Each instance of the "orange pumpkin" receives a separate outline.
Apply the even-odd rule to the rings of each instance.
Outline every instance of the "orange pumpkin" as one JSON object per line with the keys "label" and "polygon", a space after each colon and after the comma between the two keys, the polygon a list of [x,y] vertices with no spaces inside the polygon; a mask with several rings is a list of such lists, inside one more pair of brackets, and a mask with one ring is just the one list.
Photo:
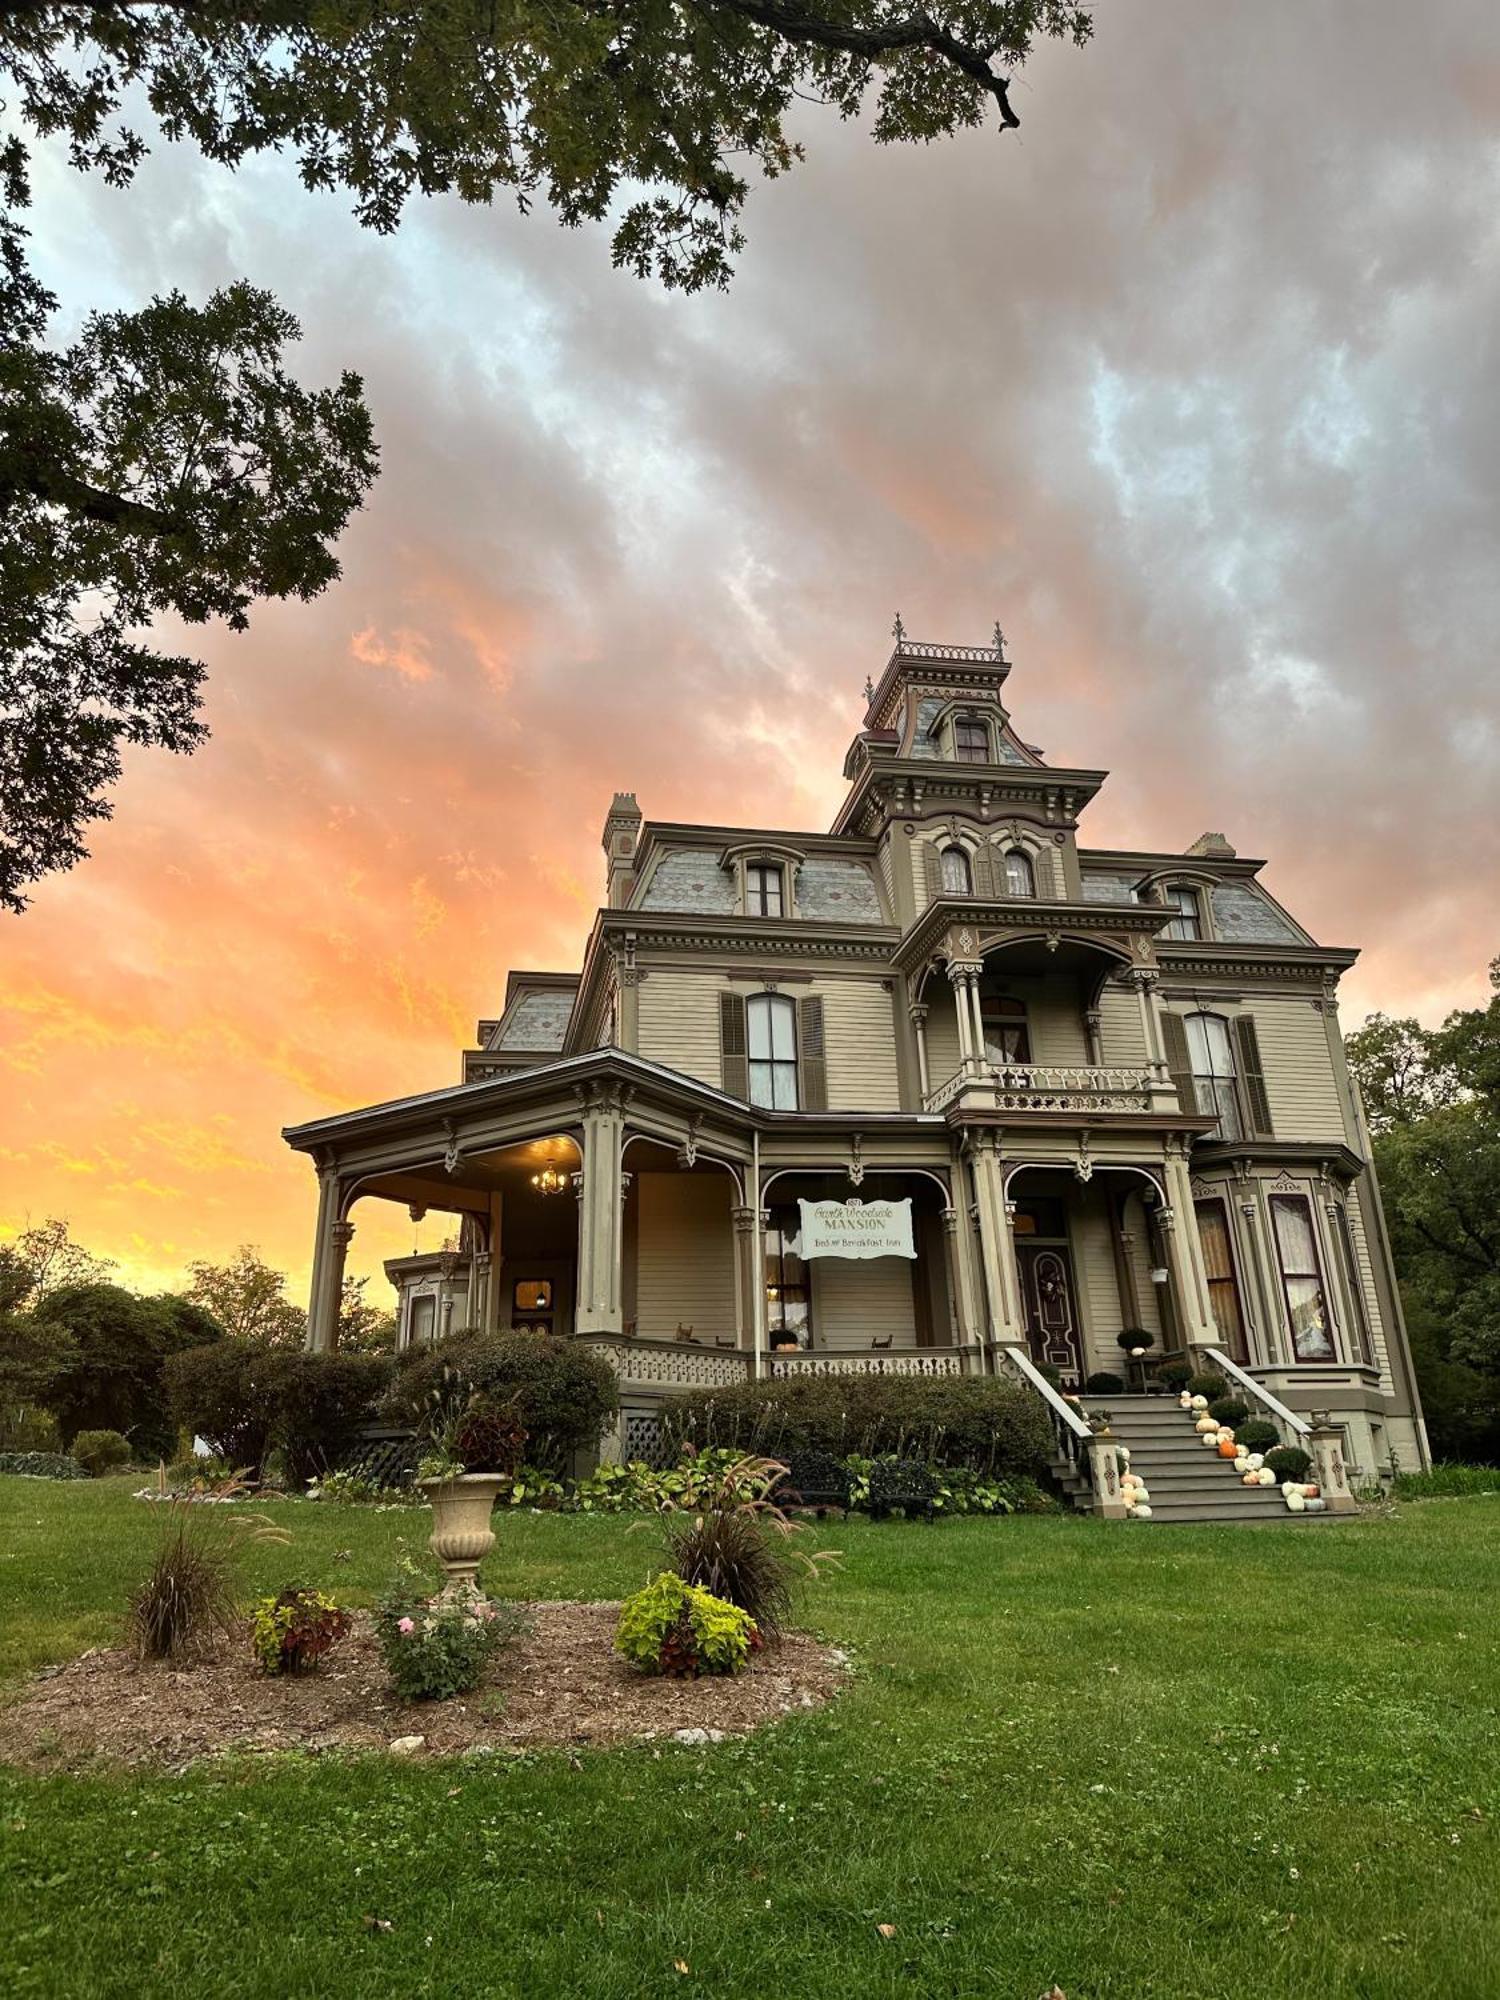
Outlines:
{"label": "orange pumpkin", "polygon": [[1218,1455],[1222,1458],[1233,1460],[1239,1455],[1239,1448],[1231,1438],[1220,1440],[1218,1444]]}

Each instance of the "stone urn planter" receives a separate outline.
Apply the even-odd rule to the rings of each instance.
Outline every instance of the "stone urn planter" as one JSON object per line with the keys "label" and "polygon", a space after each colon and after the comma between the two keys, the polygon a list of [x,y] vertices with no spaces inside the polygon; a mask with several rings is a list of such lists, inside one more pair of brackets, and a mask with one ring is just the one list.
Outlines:
{"label": "stone urn planter", "polygon": [[451,1478],[423,1480],[416,1482],[431,1504],[435,1526],[428,1545],[446,1572],[445,1597],[476,1591],[479,1567],[496,1542],[490,1519],[496,1498],[509,1484],[508,1476],[500,1473],[464,1473]]}

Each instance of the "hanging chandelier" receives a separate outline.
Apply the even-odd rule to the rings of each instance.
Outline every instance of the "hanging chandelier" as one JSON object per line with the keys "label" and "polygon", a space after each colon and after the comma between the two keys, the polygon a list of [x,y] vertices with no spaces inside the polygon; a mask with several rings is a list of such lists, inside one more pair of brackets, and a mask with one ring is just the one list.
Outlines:
{"label": "hanging chandelier", "polygon": [[548,1166],[531,1175],[530,1182],[534,1189],[544,1196],[559,1194],[567,1187],[569,1177],[555,1168]]}

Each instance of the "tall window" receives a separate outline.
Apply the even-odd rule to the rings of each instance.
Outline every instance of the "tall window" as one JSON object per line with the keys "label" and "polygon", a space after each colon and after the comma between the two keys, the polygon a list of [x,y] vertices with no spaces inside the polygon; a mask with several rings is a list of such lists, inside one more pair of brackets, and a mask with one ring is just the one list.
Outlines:
{"label": "tall window", "polygon": [[795,1003],[789,998],[771,993],[751,996],[746,1005],[750,1090],[750,1103],[767,1108],[792,1111],[798,1107],[796,1016]]}
{"label": "tall window", "polygon": [[1202,936],[1201,908],[1197,890],[1187,885],[1167,886],[1161,893],[1163,903],[1175,913],[1162,934],[1166,939],[1184,941],[1200,940]]}
{"label": "tall window", "polygon": [[1006,852],[1004,863],[1007,896],[1017,898],[1034,898],[1036,893],[1034,873],[1030,857],[1024,850],[1017,848]]}
{"label": "tall window", "polygon": [[1298,1362],[1336,1361],[1337,1356],[1316,1245],[1311,1207],[1306,1196],[1275,1194],[1270,1198],[1274,1235],[1292,1335],[1293,1353]]}
{"label": "tall window", "polygon": [[746,889],[747,913],[752,916],[781,917],[784,913],[782,868],[777,864],[754,863],[746,867]]}
{"label": "tall window", "polygon": [[765,1284],[769,1344],[772,1349],[793,1345],[804,1348],[810,1345],[810,1289],[808,1268],[801,1256],[795,1209],[775,1209],[764,1236]]}
{"label": "tall window", "polygon": [[944,849],[940,856],[942,890],[945,895],[968,896],[972,891],[970,863],[964,848],[954,845]]}
{"label": "tall window", "polygon": [[431,1293],[414,1295],[411,1300],[409,1320],[409,1345],[427,1344],[433,1338],[436,1314],[436,1299]]}
{"label": "tall window", "polygon": [[987,762],[989,758],[989,735],[986,722],[980,716],[960,715],[954,719],[953,731],[956,760],[966,762]]}
{"label": "tall window", "polygon": [[1245,1325],[1236,1277],[1229,1222],[1224,1203],[1215,1198],[1196,1202],[1196,1213],[1213,1316],[1232,1359],[1243,1364],[1249,1359]]}
{"label": "tall window", "polygon": [[1229,1141],[1242,1136],[1233,1052],[1227,1022],[1217,1015],[1197,1013],[1186,1016],[1184,1023],[1189,1054],[1194,1098],[1199,1112],[1218,1118],[1218,1136]]}
{"label": "tall window", "polygon": [[995,1064],[1029,1064],[1031,1059],[1025,1003],[1010,996],[980,996],[986,1060]]}
{"label": "tall window", "polygon": [[1330,1211],[1352,1309],[1353,1322],[1351,1330],[1355,1349],[1354,1359],[1364,1366],[1375,1366],[1375,1358],[1359,1263],[1354,1244],[1349,1216],[1345,1206],[1334,1203]]}

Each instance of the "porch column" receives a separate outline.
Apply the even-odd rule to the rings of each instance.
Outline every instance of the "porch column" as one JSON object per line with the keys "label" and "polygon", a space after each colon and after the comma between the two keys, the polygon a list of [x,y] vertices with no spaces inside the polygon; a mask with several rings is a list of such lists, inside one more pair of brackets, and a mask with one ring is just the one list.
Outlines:
{"label": "porch column", "polygon": [[751,1205],[741,1204],[732,1208],[736,1346],[742,1350],[755,1347],[757,1258],[756,1211]]}
{"label": "porch column", "polygon": [[1103,1067],[1102,1040],[1102,1010],[1096,1005],[1084,1010],[1084,1031],[1089,1064],[1093,1067]]}
{"label": "porch column", "polygon": [[590,1094],[583,1113],[583,1168],[574,1178],[579,1198],[575,1332],[622,1332],[622,1280],[623,1206],[626,1183],[622,1171],[623,1107],[619,1091],[606,1086]]}
{"label": "porch column", "polygon": [[1108,1217],[1123,1330],[1142,1326],[1142,1312],[1134,1256],[1134,1238],[1126,1227],[1126,1218],[1129,1188],[1122,1193],[1112,1193],[1108,1198]]}
{"label": "porch column", "polygon": [[924,1107],[930,1094],[930,1079],[925,1029],[929,1010],[925,1003],[910,1006],[909,1014],[913,1027],[916,1049],[921,1103]]}
{"label": "porch column", "polygon": [[497,1192],[490,1196],[488,1247],[485,1260],[482,1315],[477,1322],[488,1335],[497,1332],[500,1324],[500,1296],[503,1255],[502,1243],[503,1197]]}
{"label": "porch column", "polygon": [[1169,1144],[1166,1156],[1166,1183],[1169,1205],[1158,1211],[1181,1338],[1188,1351],[1220,1344],[1220,1335],[1212,1312],[1188,1168],[1181,1144]]}
{"label": "porch column", "polygon": [[348,1245],[355,1234],[353,1223],[337,1218],[338,1192],[336,1180],[330,1176],[327,1186],[329,1198],[326,1204],[320,1190],[319,1226],[308,1327],[307,1346],[311,1352],[331,1352],[337,1349],[339,1312]]}
{"label": "porch column", "polygon": [[1009,1207],[1004,1194],[1003,1166],[994,1132],[980,1131],[967,1144],[975,1182],[978,1231],[988,1299],[988,1334],[991,1342],[1001,1345],[1025,1345],[1025,1327]]}
{"label": "porch column", "polygon": [[947,970],[954,997],[961,1070],[967,1073],[972,1070],[977,1054],[974,1042],[972,1018],[968,1002],[968,982],[971,975],[967,967],[950,963]]}
{"label": "porch column", "polygon": [[983,1344],[968,1262],[960,1236],[968,1218],[961,1206],[947,1206],[942,1211],[945,1263],[951,1334],[955,1346],[968,1358],[972,1356],[982,1373],[983,1367]]}

